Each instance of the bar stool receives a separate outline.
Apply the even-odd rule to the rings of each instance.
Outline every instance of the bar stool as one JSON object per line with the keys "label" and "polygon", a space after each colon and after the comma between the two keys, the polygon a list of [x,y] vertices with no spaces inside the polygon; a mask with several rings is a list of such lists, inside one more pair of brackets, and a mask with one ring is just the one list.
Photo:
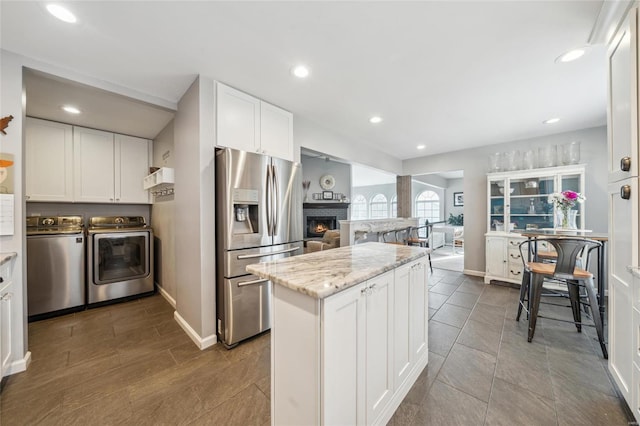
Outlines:
{"label": "bar stool", "polygon": [[382,233],[382,242],[392,244],[404,245],[403,243],[398,241],[396,238],[396,230],[389,230],[391,231],[386,231]]}
{"label": "bar stool", "polygon": [[[537,243],[546,241],[555,248],[556,256],[556,263],[546,263],[524,260],[530,257],[523,252],[525,245],[529,255],[535,255],[533,246],[536,242],[523,241],[519,246],[524,265],[524,271],[516,320],[519,321],[523,308],[527,311],[529,320],[528,335],[528,341],[531,342],[534,336],[544,279],[551,279],[566,282],[574,320],[577,330],[581,332],[582,321],[580,308],[580,304],[588,304],[604,357],[609,358],[604,340],[603,326],[600,316],[596,289],[592,273],[587,270],[588,260],[593,250],[602,246],[600,242],[588,239],[568,238],[548,238],[546,239],[538,239]],[[579,287],[585,287],[587,301],[582,300]],[[577,258],[582,258],[585,269],[576,266]],[[563,321],[556,318],[547,318]]]}
{"label": "bar stool", "polygon": [[[433,272],[431,257],[432,249],[429,244],[430,238],[431,225],[427,225],[425,226],[417,227],[413,227],[409,228],[409,235],[407,239],[407,244],[411,246],[417,246],[421,247],[426,248],[430,267],[431,272]],[[421,236],[423,233],[424,237]]]}

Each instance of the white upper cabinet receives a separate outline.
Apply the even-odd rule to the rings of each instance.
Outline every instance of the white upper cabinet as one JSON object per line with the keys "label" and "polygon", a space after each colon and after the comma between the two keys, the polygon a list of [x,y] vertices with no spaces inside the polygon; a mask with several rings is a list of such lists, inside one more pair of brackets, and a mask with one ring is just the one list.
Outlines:
{"label": "white upper cabinet", "polygon": [[637,10],[635,9],[629,13],[609,47],[608,54],[608,105],[608,151],[608,163],[609,181],[613,182],[632,176],[638,176],[638,107],[637,84],[638,77],[637,62]]}
{"label": "white upper cabinet", "polygon": [[68,202],[73,200],[73,129],[70,125],[27,117],[26,122],[25,151],[26,173],[25,177],[26,197],[27,201],[45,201]]}
{"label": "white upper cabinet", "polygon": [[293,161],[293,115],[289,112],[242,92],[217,82],[216,87],[216,135],[217,145],[250,152],[255,152]]}
{"label": "white upper cabinet", "polygon": [[144,189],[144,178],[148,175],[151,155],[151,142],[146,139],[122,135],[115,135],[115,151],[116,155],[115,168],[115,201],[122,203],[149,203],[149,192]]}
{"label": "white upper cabinet", "polygon": [[75,171],[74,184],[74,200],[80,202],[100,202],[109,203],[115,201],[114,192],[114,164],[115,160],[114,145],[114,137],[113,133],[86,128],[74,127],[74,167]]}
{"label": "white upper cabinet", "polygon": [[293,161],[293,114],[280,108],[265,102],[261,102],[261,116],[260,120],[261,128],[260,136],[262,152],[265,154]]}
{"label": "white upper cabinet", "polygon": [[260,152],[260,100],[242,92],[219,83],[217,85],[217,107],[216,111],[217,117],[217,144],[223,146],[250,152]]}
{"label": "white upper cabinet", "polygon": [[74,127],[74,201],[79,202],[119,203],[144,204],[149,203],[149,193],[143,189],[143,181],[148,173],[151,142],[145,139],[115,134],[108,132],[78,127]]}

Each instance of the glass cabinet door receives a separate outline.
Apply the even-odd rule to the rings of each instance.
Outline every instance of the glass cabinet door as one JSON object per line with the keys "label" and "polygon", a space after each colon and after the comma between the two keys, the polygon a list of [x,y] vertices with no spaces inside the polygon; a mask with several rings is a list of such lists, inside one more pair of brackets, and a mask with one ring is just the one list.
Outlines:
{"label": "glass cabinet door", "polygon": [[543,176],[541,177],[519,178],[509,179],[510,184],[509,213],[510,228],[517,230],[548,228],[553,228],[553,206],[548,200],[549,195],[554,192],[554,176]]}
{"label": "glass cabinet door", "polygon": [[[577,173],[575,174],[567,174],[559,175],[559,187],[556,192],[560,192],[568,190],[583,194],[584,192],[582,188],[583,183],[582,180],[582,176]],[[583,229],[584,227],[582,223],[583,221],[583,212],[581,203],[577,203],[572,209],[578,211],[576,218],[576,224],[578,229]],[[557,223],[556,226],[560,226]]]}
{"label": "glass cabinet door", "polygon": [[505,188],[508,184],[506,179],[499,179],[493,180],[489,179],[489,197],[490,203],[489,208],[490,212],[489,217],[489,224],[488,229],[491,231],[504,231],[505,215],[505,207],[507,204],[505,200]]}

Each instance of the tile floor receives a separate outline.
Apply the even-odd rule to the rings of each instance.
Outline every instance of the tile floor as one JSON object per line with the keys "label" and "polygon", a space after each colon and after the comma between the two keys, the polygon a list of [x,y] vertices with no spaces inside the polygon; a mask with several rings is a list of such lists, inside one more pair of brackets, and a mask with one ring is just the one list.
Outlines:
{"label": "tile floor", "polygon": [[[228,352],[219,345],[200,352],[173,321],[173,310],[160,295],[147,298],[30,324],[29,337],[33,360],[28,372],[6,377],[0,397],[0,425],[154,425],[158,424],[227,425],[269,425],[269,334],[264,334]],[[484,285],[478,278],[436,269],[430,279],[430,353],[429,364],[391,420],[390,425],[494,425],[552,425],[561,424],[626,425],[629,421],[606,371],[593,330],[589,328],[579,335],[571,324],[540,320],[533,344],[526,343],[526,322],[514,322],[517,291],[506,287]],[[550,306],[543,308],[563,314],[569,309]]]}

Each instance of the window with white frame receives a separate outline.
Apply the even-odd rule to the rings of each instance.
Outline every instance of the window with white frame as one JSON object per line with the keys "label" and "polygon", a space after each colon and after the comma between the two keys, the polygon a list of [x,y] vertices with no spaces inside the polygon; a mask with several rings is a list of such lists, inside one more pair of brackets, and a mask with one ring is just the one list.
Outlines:
{"label": "window with white frame", "polygon": [[392,218],[396,218],[397,216],[397,197],[398,196],[394,195],[391,200],[390,213],[390,217]]}
{"label": "window with white frame", "polygon": [[416,216],[420,218],[420,223],[424,223],[424,220],[429,220],[429,222],[435,222],[440,221],[440,202],[438,194],[435,191],[427,190],[422,192],[416,197],[415,206]]}
{"label": "window with white frame", "polygon": [[388,202],[386,197],[382,194],[376,194],[371,198],[370,207],[370,218],[375,219],[388,218]]}
{"label": "window with white frame", "polygon": [[357,194],[353,198],[351,204],[351,216],[352,220],[360,220],[368,218],[368,206],[367,199],[362,195]]}

